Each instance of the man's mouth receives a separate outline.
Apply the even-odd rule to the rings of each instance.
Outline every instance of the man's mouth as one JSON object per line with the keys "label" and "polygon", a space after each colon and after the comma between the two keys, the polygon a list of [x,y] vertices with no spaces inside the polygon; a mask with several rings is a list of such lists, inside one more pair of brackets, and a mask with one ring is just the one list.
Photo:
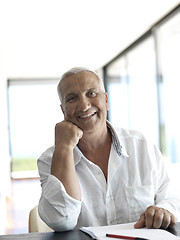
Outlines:
{"label": "man's mouth", "polygon": [[79,116],[80,119],[86,119],[91,117],[95,115],[97,113],[95,112],[90,114]]}

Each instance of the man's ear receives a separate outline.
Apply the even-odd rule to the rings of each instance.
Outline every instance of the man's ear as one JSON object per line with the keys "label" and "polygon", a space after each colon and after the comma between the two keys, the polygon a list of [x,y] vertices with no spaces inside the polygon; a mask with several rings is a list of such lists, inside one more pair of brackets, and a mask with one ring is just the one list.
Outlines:
{"label": "man's ear", "polygon": [[109,109],[109,102],[107,92],[105,93],[105,97],[107,112]]}
{"label": "man's ear", "polygon": [[61,109],[64,115],[64,110],[62,104],[60,104]]}

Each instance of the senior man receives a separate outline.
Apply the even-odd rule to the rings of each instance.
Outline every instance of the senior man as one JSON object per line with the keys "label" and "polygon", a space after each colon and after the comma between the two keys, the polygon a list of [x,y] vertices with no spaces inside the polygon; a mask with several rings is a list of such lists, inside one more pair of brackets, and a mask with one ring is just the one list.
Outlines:
{"label": "senior man", "polygon": [[85,68],[73,68],[67,72],[62,76],[58,85],[58,92],[61,103],[61,108],[64,115],[64,120],[56,124],[55,129],[55,145],[46,150],[38,160],[38,166],[42,189],[42,193],[39,204],[39,214],[44,221],[53,229],[57,231],[62,231],[75,229],[84,226],[96,226],[135,222],[135,228],[147,227],[148,228],[166,228],[174,225],[179,216],[180,210],[180,202],[171,194],[169,186],[169,178],[164,164],[164,160],[160,152],[157,147],[147,141],[141,133],[134,131],[115,127],[106,119],[108,108],[108,97],[101,79],[93,70]]}

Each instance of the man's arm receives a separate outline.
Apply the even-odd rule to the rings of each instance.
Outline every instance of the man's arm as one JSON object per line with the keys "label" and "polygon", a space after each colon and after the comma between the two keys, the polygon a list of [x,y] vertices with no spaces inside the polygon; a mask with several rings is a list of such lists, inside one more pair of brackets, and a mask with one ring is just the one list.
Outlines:
{"label": "man's arm", "polygon": [[83,134],[82,130],[70,122],[65,120],[64,121],[57,124],[56,123],[55,132],[55,149],[52,160],[51,170],[51,174],[58,178],[61,181],[65,188],[67,193],[73,198],[77,200],[81,200],[81,191],[79,183],[77,177],[75,169],[73,154],[73,150],[78,143]]}
{"label": "man's arm", "polygon": [[[80,213],[81,207],[81,201],[76,199],[81,199],[81,192],[75,170],[73,154],[73,150],[76,145],[76,141],[80,138],[82,133],[80,129],[76,128],[76,126],[66,121],[57,124],[55,131],[55,148],[50,148],[45,151],[38,160],[38,167],[42,189],[42,192],[38,208],[40,217],[53,229],[57,231],[61,231],[72,230],[76,226],[78,217]],[[72,138],[71,134],[77,137]],[[69,143],[69,148],[65,145]]]}

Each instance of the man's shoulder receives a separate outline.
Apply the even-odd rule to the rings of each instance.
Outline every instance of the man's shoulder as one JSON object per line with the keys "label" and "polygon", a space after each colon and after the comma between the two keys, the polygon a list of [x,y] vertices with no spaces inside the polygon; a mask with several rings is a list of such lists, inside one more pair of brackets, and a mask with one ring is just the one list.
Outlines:
{"label": "man's shoulder", "polygon": [[131,129],[120,127],[111,123],[108,120],[107,123],[113,133],[114,132],[118,137],[119,138],[135,138],[141,140],[146,140],[146,139],[145,135],[141,132],[137,130]]}
{"label": "man's shoulder", "polygon": [[141,131],[131,129],[127,129],[119,127],[116,127],[114,128],[119,138],[128,138],[137,139],[145,141],[146,139],[146,138],[143,133],[139,132]]}
{"label": "man's shoulder", "polygon": [[38,158],[42,160],[43,159],[45,159],[49,157],[51,158],[53,154],[54,150],[54,146],[52,146],[48,148],[41,154],[42,155]]}

